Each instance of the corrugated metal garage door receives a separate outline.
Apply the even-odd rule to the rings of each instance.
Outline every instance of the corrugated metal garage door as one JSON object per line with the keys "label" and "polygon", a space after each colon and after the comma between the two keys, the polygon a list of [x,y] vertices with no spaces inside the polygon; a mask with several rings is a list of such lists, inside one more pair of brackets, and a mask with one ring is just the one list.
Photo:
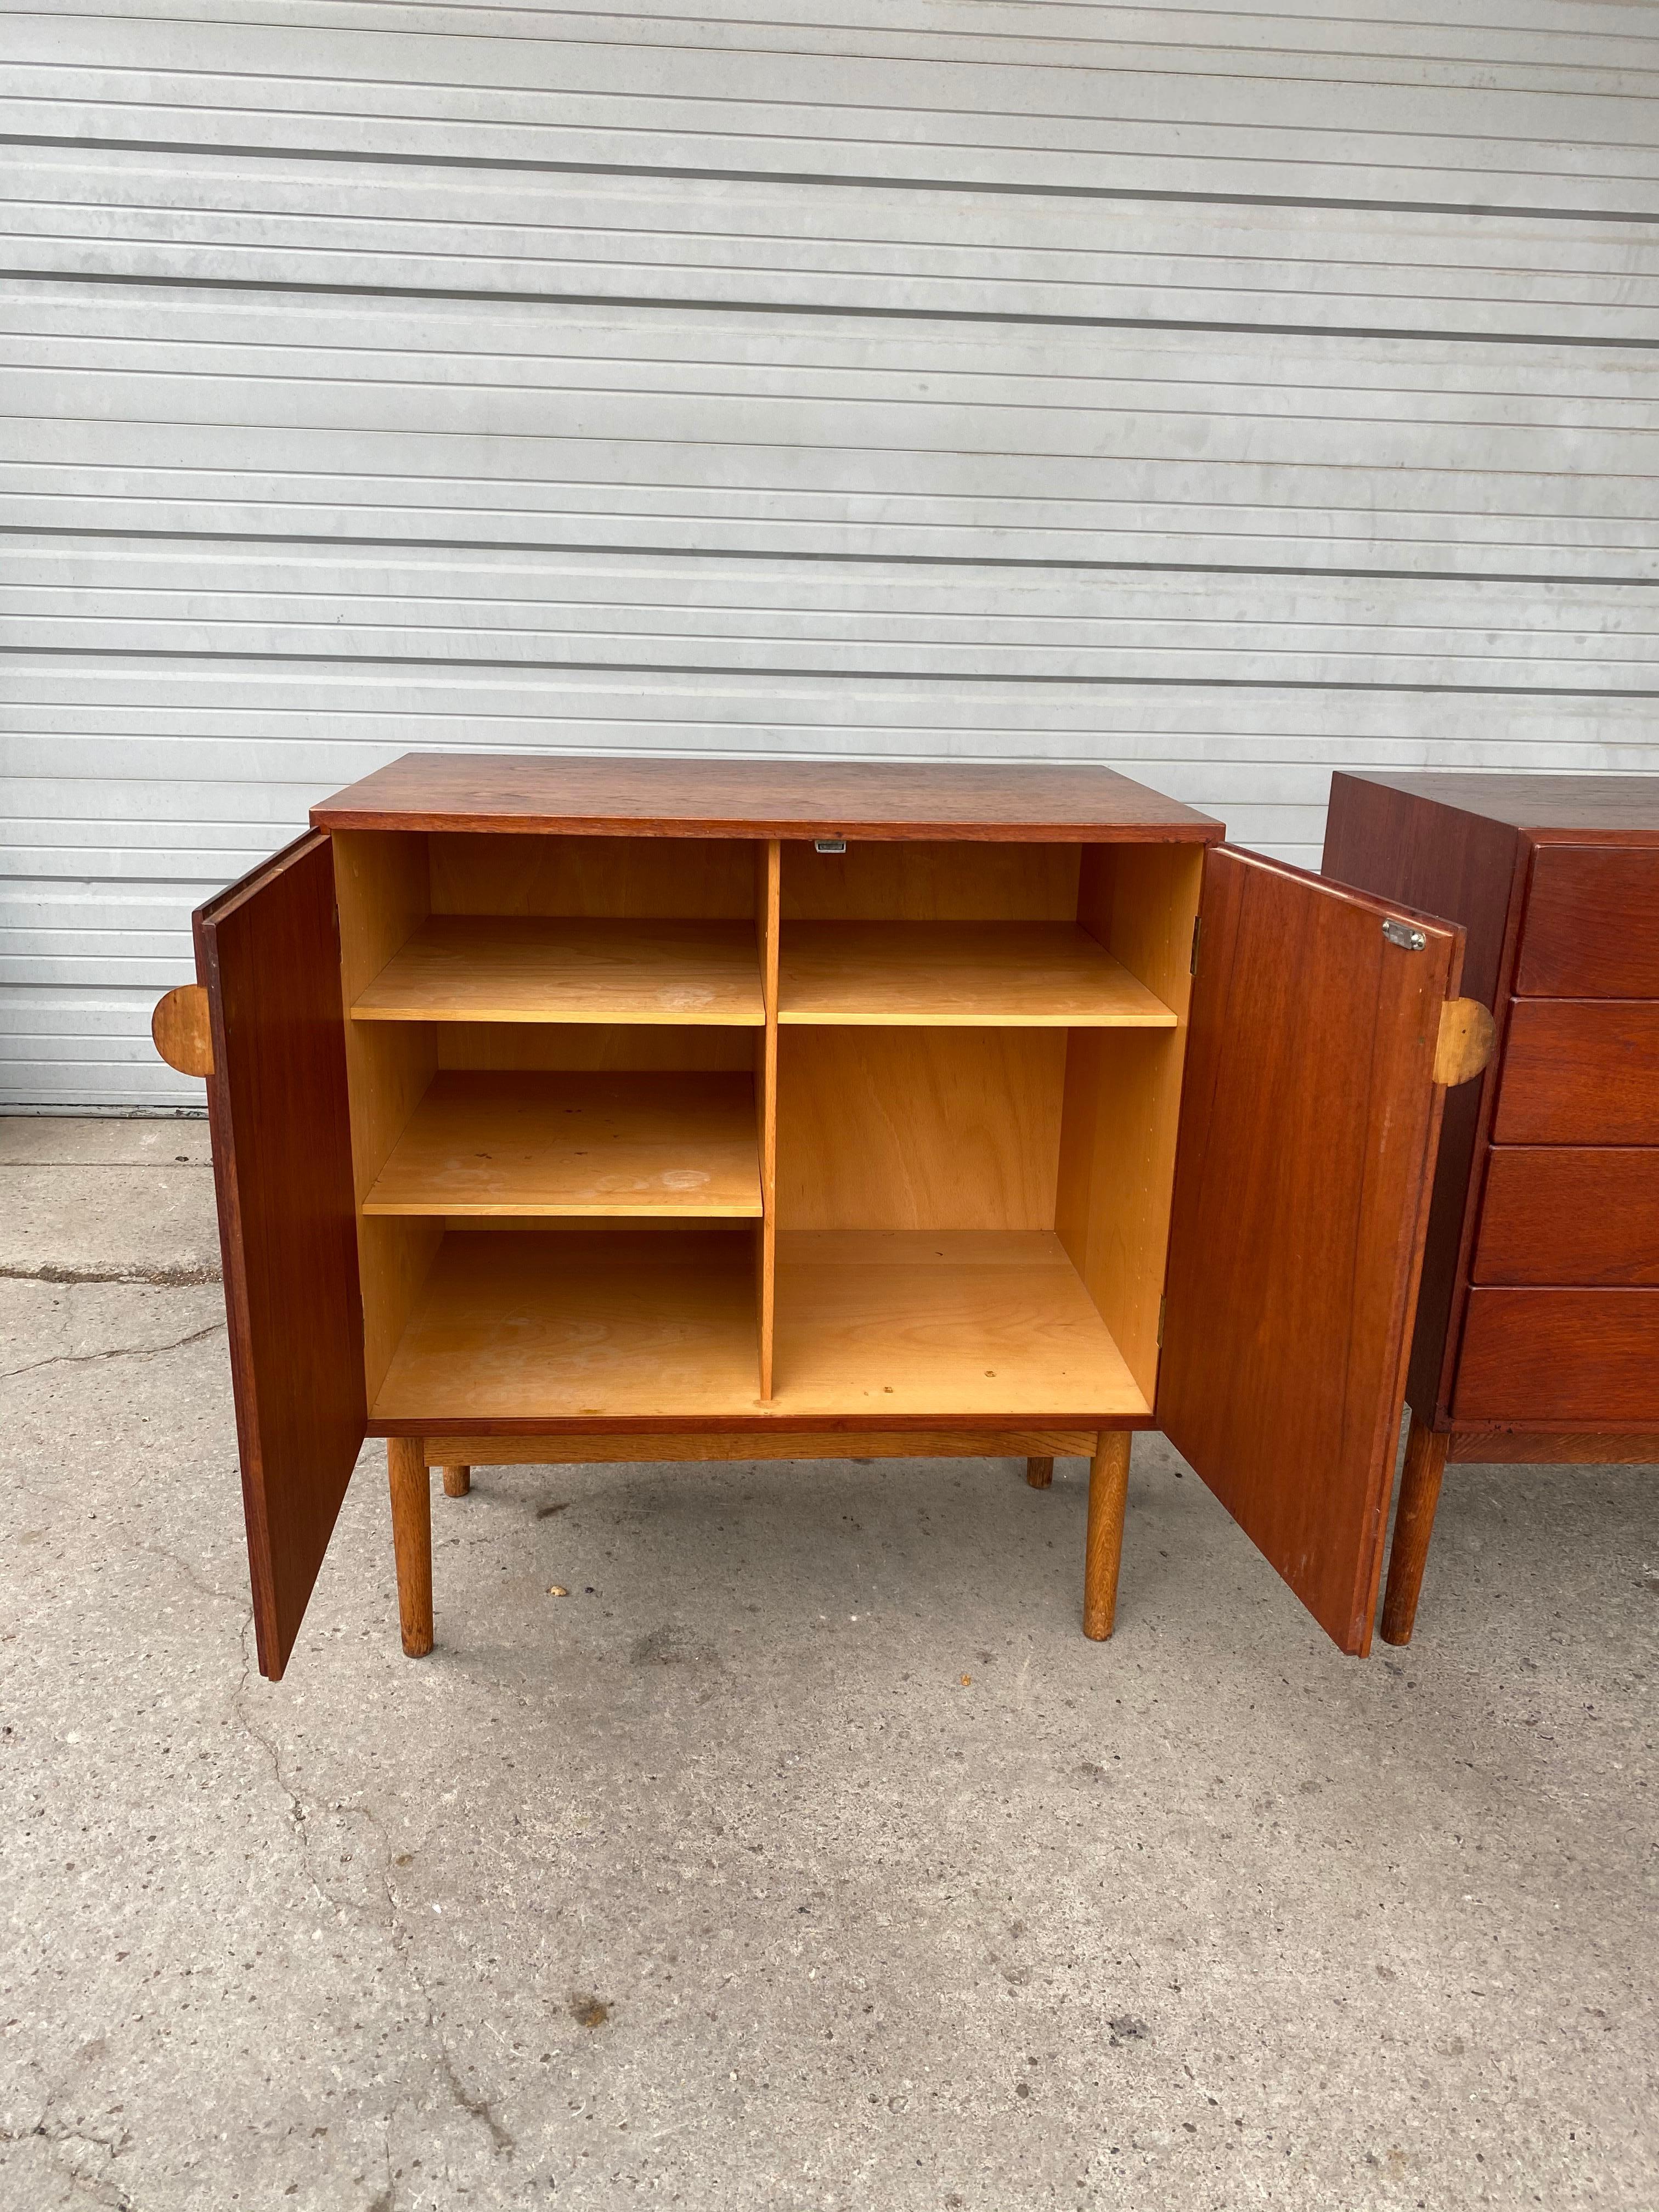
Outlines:
{"label": "corrugated metal garage door", "polygon": [[1542,0],[1439,0],[1440,21],[1404,21],[1387,0],[1263,9],[955,0],[722,0],[705,12],[315,0],[60,3],[4,19],[0,118],[9,176],[5,390],[5,1097],[42,1104],[191,1104],[200,1095],[149,1054],[149,1004],[189,969],[189,908],[295,830],[308,800],[410,746],[1108,759],[1228,818],[1237,836],[1297,859],[1316,854],[1330,767],[1446,763],[1629,770],[1655,766],[1656,9]]}

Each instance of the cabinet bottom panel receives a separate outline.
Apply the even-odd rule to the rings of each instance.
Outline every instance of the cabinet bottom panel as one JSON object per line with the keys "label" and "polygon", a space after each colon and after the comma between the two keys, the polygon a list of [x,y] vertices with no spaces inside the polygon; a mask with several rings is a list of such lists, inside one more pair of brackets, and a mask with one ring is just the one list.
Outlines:
{"label": "cabinet bottom panel", "polygon": [[675,1413],[726,1416],[759,1410],[753,1239],[747,1231],[617,1232],[453,1232],[445,1236],[371,1412],[374,1421],[439,1419],[557,1419]]}
{"label": "cabinet bottom panel", "polygon": [[748,1231],[458,1233],[446,1235],[372,1409],[371,1425],[419,1433],[419,1425],[650,1422],[864,1425],[925,1420],[980,1427],[1146,1422],[1152,1408],[1053,1231],[835,1231],[782,1233],[778,1239],[775,1397],[759,1400],[753,1242]]}
{"label": "cabinet bottom panel", "polygon": [[1052,1231],[780,1231],[777,1255],[776,1404],[781,1411],[827,1415],[953,1413],[984,1416],[1143,1415],[1151,1410],[1057,1236]]}

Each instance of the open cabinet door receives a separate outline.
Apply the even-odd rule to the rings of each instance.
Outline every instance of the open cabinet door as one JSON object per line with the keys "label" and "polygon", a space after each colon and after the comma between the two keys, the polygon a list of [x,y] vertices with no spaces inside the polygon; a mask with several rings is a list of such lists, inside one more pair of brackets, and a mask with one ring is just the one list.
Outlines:
{"label": "open cabinet door", "polygon": [[194,918],[198,972],[209,1000],[212,1064],[208,1094],[258,1662],[264,1676],[280,1679],[290,1653],[366,1431],[365,1372],[332,859],[329,836],[311,832],[199,910]]}
{"label": "open cabinet door", "polygon": [[1334,1640],[1350,1654],[1369,1650],[1403,1393],[1404,1373],[1443,1095],[1434,1081],[1442,1006],[1460,981],[1463,933],[1291,867],[1224,846],[1207,854],[1180,1126],[1157,1413],[1160,1426]]}

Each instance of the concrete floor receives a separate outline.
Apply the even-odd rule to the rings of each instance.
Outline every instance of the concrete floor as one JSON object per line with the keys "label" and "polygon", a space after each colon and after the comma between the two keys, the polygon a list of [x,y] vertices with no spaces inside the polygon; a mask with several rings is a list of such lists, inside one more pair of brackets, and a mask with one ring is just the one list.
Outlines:
{"label": "concrete floor", "polygon": [[1034,1494],[1011,1462],[483,1472],[469,1501],[436,1500],[437,1652],[419,1664],[399,1656],[381,1448],[368,1448],[285,1682],[253,1672],[232,1412],[202,1124],[1,1121],[0,1725],[0,2205],[404,2211],[457,2206],[829,2208],[1642,2207],[1659,2204],[1652,1686],[1659,1580],[1652,1470],[1451,1471],[1416,1645],[1359,1663],[1337,1655],[1203,1488],[1156,1438],[1136,1443],[1118,1636],[1098,1648],[1079,1633],[1083,1466]]}

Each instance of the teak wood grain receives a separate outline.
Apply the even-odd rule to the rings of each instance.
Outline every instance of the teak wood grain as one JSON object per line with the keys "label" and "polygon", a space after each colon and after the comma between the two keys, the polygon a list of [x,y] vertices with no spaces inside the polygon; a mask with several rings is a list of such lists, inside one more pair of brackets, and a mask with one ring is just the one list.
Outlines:
{"label": "teak wood grain", "polygon": [[1167,1434],[1337,1643],[1351,1653],[1369,1649],[1395,1447],[1406,1346],[1443,1092],[1431,1080],[1442,1001],[1456,992],[1462,933],[1420,920],[1423,949],[1406,951],[1383,936],[1389,905],[1279,865],[1225,848],[1206,855],[1200,959],[1193,994],[1157,1415]]}
{"label": "teak wood grain", "polygon": [[1519,994],[1561,999],[1659,999],[1659,830],[1654,846],[1646,849],[1553,843],[1540,845],[1534,856],[1515,989]]}
{"label": "teak wood grain", "polygon": [[1565,1431],[1547,1426],[1539,1428],[1473,1428],[1450,1433],[1449,1458],[1458,1464],[1592,1465],[1595,1464],[1659,1466],[1659,1429]]}
{"label": "teak wood grain", "polygon": [[808,839],[828,836],[878,839],[1216,841],[1222,825],[1103,766],[643,759],[619,755],[506,756],[410,753],[312,808],[312,824],[321,828],[482,832],[514,830],[596,836],[727,836]]}
{"label": "teak wood grain", "polygon": [[257,1644],[261,1673],[279,1680],[286,1665],[364,1436],[366,1408],[355,1205],[332,860],[327,838],[311,833],[196,913],[197,963],[210,1001],[214,1065],[208,1095]]}
{"label": "teak wood grain", "polygon": [[1492,1133],[1498,1145],[1577,1146],[1659,1146],[1659,1001],[1516,1000],[1511,1007]]}
{"label": "teak wood grain", "polygon": [[[1467,932],[1462,989],[1502,1018],[1508,1007],[1528,851],[1516,823],[1486,811],[1502,805],[1510,779],[1456,775],[1399,777],[1334,774],[1322,866],[1323,877],[1459,924]],[[1482,1079],[1448,1091],[1445,1098],[1408,1369],[1407,1395],[1419,1413],[1433,1420],[1449,1403],[1474,1225],[1472,1184],[1491,1124],[1496,1073],[1491,1067]]]}
{"label": "teak wood grain", "polygon": [[366,1215],[497,1216],[683,1215],[759,1218],[763,1209],[754,1081],[739,1074],[523,1073],[449,1072],[436,1075],[362,1205]]}
{"label": "teak wood grain", "polygon": [[[1339,775],[1332,781],[1360,782],[1402,795],[1437,810],[1454,811],[1537,838],[1640,845],[1659,838],[1659,777],[1654,775],[1602,775],[1496,772],[1481,769],[1365,773],[1364,776]],[[1468,988],[1480,994],[1478,970],[1471,962]]]}
{"label": "teak wood grain", "polygon": [[1519,1288],[1478,1286],[1471,1292],[1453,1404],[1454,1423],[1481,1419],[1547,1424],[1561,1429],[1613,1423],[1650,1427],[1659,1423],[1659,1288]]}
{"label": "teak wood grain", "polygon": [[1659,1286],[1659,1148],[1494,1147],[1489,1158],[1473,1269],[1475,1282],[1498,1285]]}
{"label": "teak wood grain", "polygon": [[780,1019],[783,1024],[1036,1027],[1117,1026],[1174,1029],[1175,1013],[1075,922],[793,922],[784,927],[781,954]]}

